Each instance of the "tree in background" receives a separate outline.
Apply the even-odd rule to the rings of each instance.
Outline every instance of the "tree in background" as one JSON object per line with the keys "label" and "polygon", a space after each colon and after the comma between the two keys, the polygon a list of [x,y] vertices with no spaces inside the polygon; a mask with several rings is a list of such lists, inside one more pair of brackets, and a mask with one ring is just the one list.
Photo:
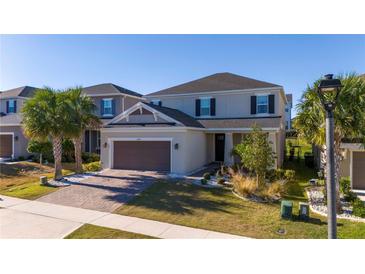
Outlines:
{"label": "tree in background", "polygon": [[255,124],[251,133],[246,135],[241,143],[234,147],[234,152],[240,156],[242,165],[246,168],[252,173],[256,174],[256,180],[257,186],[264,181],[267,171],[273,167],[274,161],[274,153],[268,139],[268,134],[262,131],[260,127]]}
{"label": "tree in background", "polygon": [[31,139],[28,143],[27,150],[30,153],[35,153],[39,155],[39,159],[40,165],[43,165],[43,159],[47,159],[47,160],[51,157],[52,153],[52,143],[48,141],[42,142],[40,142],[36,140]]}
{"label": "tree in background", "polygon": [[25,134],[30,138],[40,142],[45,142],[49,139],[52,143],[54,162],[54,179],[58,180],[62,178],[62,141],[64,137],[70,136],[75,129],[73,125],[70,121],[69,114],[66,109],[63,93],[47,87],[37,90],[34,96],[26,101],[22,109],[23,116],[23,120],[22,124]]}
{"label": "tree in background", "polygon": [[[340,146],[343,138],[358,138],[365,144],[365,80],[355,74],[348,74],[335,77],[341,80],[343,87],[339,95],[336,107],[334,111],[334,118],[335,124],[334,135],[335,167],[335,175],[337,198],[337,207],[340,211],[339,187],[340,173],[340,164],[342,159],[342,155]],[[317,91],[320,79],[308,86],[296,108],[297,114],[294,125],[298,132],[300,137],[305,138],[307,142],[318,146],[322,152],[322,163],[326,172],[325,166],[327,162],[325,150],[326,150],[325,141],[325,111],[318,96]]]}
{"label": "tree in background", "polygon": [[75,152],[76,172],[81,173],[83,172],[82,163],[82,146],[81,148],[83,134],[86,129],[98,129],[101,124],[100,120],[95,114],[96,107],[91,98],[82,94],[82,87],[75,87],[67,90],[64,95],[64,101],[66,102],[68,114],[70,118],[69,122],[73,124],[74,130],[70,136],[73,143]]}

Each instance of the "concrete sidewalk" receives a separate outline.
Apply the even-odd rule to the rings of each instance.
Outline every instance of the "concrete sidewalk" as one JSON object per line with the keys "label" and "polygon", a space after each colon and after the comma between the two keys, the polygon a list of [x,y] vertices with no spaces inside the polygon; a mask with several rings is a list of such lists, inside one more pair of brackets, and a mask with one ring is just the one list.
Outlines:
{"label": "concrete sidewalk", "polygon": [[32,201],[0,195],[0,213],[0,238],[63,238],[74,230],[86,223],[122,230],[129,232],[138,233],[159,238],[168,239],[192,239],[196,238],[203,239],[218,239],[241,239],[245,237],[235,235],[188,227],[150,220],[98,211],[60,205],[51,204],[37,201]]}

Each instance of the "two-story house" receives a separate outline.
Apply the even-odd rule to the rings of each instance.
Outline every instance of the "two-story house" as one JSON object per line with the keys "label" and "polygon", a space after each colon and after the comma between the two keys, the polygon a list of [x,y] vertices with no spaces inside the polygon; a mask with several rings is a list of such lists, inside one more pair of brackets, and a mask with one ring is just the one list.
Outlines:
{"label": "two-story house", "polygon": [[[103,125],[107,123],[116,116],[128,109],[143,99],[141,94],[124,88],[114,84],[109,83],[105,83],[87,87],[83,89],[83,94],[90,96],[93,100],[97,108],[96,111],[97,116],[101,119]],[[87,152],[100,154],[100,130],[86,130],[84,134],[83,151]]]}
{"label": "two-story house", "polygon": [[17,88],[1,92],[0,95],[0,158],[17,158],[21,156],[26,157],[30,155],[27,151],[28,139],[24,136],[23,131],[21,125],[21,120],[22,120],[20,111],[25,101],[34,95],[36,88],[27,86]]}
{"label": "two-story house", "polygon": [[151,170],[162,171],[179,174],[187,174],[197,170],[207,164],[215,161],[230,164],[238,160],[233,157],[231,153],[234,146],[240,142],[243,136],[251,131],[254,124],[258,125],[267,133],[273,149],[277,156],[275,166],[280,167],[283,161],[285,134],[285,113],[286,97],[282,86],[261,81],[229,73],[219,73],[159,91],[143,96],[148,100],[139,102],[107,122],[101,130],[101,161],[104,168]]}

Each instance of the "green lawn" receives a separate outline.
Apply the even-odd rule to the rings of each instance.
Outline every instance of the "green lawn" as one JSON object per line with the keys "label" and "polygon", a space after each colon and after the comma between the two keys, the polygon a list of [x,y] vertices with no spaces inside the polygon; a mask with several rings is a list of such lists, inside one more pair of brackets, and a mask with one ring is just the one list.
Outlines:
{"label": "green lawn", "polygon": [[[53,175],[53,167],[48,165],[44,165],[42,166],[37,163],[23,161],[25,162],[22,162],[11,164],[0,163],[0,194],[15,197],[33,200],[38,198],[49,193],[56,191],[58,188],[40,185],[39,180],[39,176],[46,176],[51,179]],[[69,163],[66,163],[62,165],[64,166],[63,174],[68,175],[73,173],[73,164]]]}
{"label": "green lawn", "polygon": [[[171,223],[240,235],[257,238],[327,238],[327,227],[325,218],[312,214],[309,222],[303,222],[296,219],[292,221],[280,219],[280,204],[263,204],[242,200],[234,196],[229,190],[201,188],[182,181],[174,182],[158,181],[128,204],[123,206],[115,212],[119,214],[156,220]],[[294,201],[295,205],[294,214],[297,215],[298,207],[298,202],[306,200],[304,189],[307,185],[308,179],[314,176],[314,171],[306,168],[302,164],[290,163],[285,166],[297,170],[297,180],[288,188],[288,192],[285,198]],[[340,238],[365,238],[365,223],[359,223],[347,221],[339,221],[338,234]],[[276,232],[281,228],[286,230],[286,235],[280,235]]]}
{"label": "green lawn", "polygon": [[85,224],[64,238],[67,239],[155,239],[155,238],[148,236],[140,234],[132,233],[115,229],[114,229],[98,226],[87,224]]}

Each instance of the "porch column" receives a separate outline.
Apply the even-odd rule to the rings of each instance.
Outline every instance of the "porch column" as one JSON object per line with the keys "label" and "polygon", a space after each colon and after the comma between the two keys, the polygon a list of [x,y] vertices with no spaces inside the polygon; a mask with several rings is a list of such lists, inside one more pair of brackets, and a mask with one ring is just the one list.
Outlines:
{"label": "porch column", "polygon": [[233,157],[231,153],[233,148],[233,134],[231,133],[225,133],[225,144],[224,157],[224,161],[225,165],[231,165],[235,162],[234,161]]}

